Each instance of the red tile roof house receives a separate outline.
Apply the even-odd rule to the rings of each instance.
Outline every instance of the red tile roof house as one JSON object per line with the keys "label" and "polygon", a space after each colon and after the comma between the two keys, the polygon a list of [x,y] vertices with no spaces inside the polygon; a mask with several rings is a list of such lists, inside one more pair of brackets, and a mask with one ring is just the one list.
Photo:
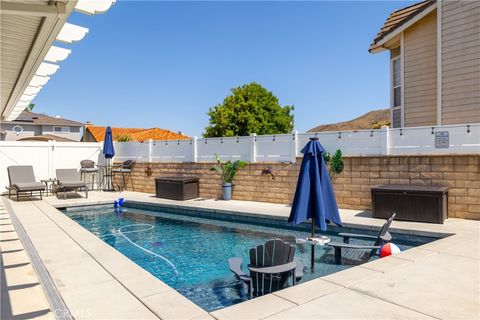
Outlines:
{"label": "red tile roof house", "polygon": [[[151,128],[147,129],[143,128],[120,128],[112,127],[112,135],[114,141],[120,140],[137,141],[141,142],[146,141],[150,139],[155,140],[182,140],[189,139],[191,138],[180,133],[176,133],[169,130],[157,128]],[[83,142],[98,142],[103,141],[105,135],[106,127],[102,126],[95,126],[87,125],[82,139]]]}
{"label": "red tile roof house", "polygon": [[391,120],[393,128],[423,126],[480,123],[480,1],[443,1],[427,0],[393,12],[387,19],[368,50],[372,53],[386,51],[390,52],[391,88]]}
{"label": "red tile roof house", "polygon": [[16,141],[20,140],[27,141],[46,141],[50,140],[63,141],[80,141],[82,134],[83,123],[58,117],[53,117],[42,114],[27,111],[23,111],[14,121],[0,121],[0,141]]}

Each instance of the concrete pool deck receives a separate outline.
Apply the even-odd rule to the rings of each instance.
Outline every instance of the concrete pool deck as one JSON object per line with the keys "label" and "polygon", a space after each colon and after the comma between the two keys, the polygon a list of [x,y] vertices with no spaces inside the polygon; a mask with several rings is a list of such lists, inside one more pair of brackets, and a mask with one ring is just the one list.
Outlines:
{"label": "concrete pool deck", "polygon": [[[21,224],[72,316],[76,319],[277,319],[364,319],[418,319],[422,318],[459,319],[480,319],[480,245],[480,221],[448,219],[441,225],[395,221],[392,226],[394,231],[413,234],[453,235],[409,250],[395,256],[377,260],[282,290],[275,293],[251,300],[223,309],[208,313],[144,270],[54,208],[62,207],[108,203],[121,196],[130,201],[154,203],[161,205],[206,209],[226,213],[230,212],[279,218],[287,217],[290,209],[285,205],[240,201],[191,200],[182,202],[155,198],[150,194],[130,192],[114,193],[89,192],[89,199],[80,198],[58,199],[50,196],[43,200],[14,202],[3,198],[10,215],[14,214]],[[377,229],[383,224],[383,220],[369,218],[369,213],[353,210],[340,210],[344,224],[369,229]]]}

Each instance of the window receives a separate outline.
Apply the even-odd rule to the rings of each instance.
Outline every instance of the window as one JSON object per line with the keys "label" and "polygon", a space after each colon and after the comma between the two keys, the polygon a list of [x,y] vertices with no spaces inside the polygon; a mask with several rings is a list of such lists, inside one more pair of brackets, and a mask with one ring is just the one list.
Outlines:
{"label": "window", "polygon": [[400,128],[401,126],[401,110],[398,108],[392,110],[392,127],[395,128]]}
{"label": "window", "polygon": [[15,125],[12,129],[12,130],[17,136],[21,134],[24,130],[20,125]]}
{"label": "window", "polygon": [[402,89],[402,75],[401,56],[396,55],[395,57],[391,59],[391,96],[392,128],[398,128],[402,127],[403,123],[403,112]]}
{"label": "window", "polygon": [[54,132],[57,133],[70,133],[70,127],[66,126],[54,126],[53,129],[54,127]]}
{"label": "window", "polygon": [[392,60],[392,85],[393,103],[392,107],[399,107],[402,105],[401,96],[401,71],[400,58],[398,57]]}

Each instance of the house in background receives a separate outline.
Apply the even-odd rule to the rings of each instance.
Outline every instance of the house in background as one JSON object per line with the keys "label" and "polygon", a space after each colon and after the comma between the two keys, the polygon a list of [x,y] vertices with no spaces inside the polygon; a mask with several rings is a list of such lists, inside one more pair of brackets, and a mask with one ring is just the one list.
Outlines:
{"label": "house in background", "polygon": [[59,117],[52,117],[42,114],[27,111],[23,111],[14,121],[0,121],[0,141],[16,141],[20,140],[27,141],[46,141],[50,140],[63,141],[80,141],[82,134],[83,123],[66,119]]}
{"label": "house in background", "polygon": [[[114,141],[137,141],[142,142],[150,139],[155,140],[181,140],[189,139],[191,138],[181,133],[176,133],[169,130],[157,128],[151,128],[147,129],[141,128],[118,128],[112,127],[112,135]],[[82,139],[83,142],[99,142],[104,140],[106,127],[100,126],[87,125]]]}
{"label": "house in background", "polygon": [[371,45],[369,51],[375,53],[388,50],[390,54],[391,86],[391,119],[392,127],[404,127],[480,123],[480,1],[441,1],[427,0],[393,12],[388,18]]}

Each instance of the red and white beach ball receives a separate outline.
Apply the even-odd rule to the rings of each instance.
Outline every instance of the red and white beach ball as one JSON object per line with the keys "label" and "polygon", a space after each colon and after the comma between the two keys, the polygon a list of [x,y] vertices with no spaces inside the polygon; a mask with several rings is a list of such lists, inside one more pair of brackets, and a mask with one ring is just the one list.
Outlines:
{"label": "red and white beach ball", "polygon": [[380,255],[382,258],[385,257],[392,255],[397,254],[401,252],[400,248],[396,245],[392,243],[388,243],[384,245],[383,245],[380,250]]}

